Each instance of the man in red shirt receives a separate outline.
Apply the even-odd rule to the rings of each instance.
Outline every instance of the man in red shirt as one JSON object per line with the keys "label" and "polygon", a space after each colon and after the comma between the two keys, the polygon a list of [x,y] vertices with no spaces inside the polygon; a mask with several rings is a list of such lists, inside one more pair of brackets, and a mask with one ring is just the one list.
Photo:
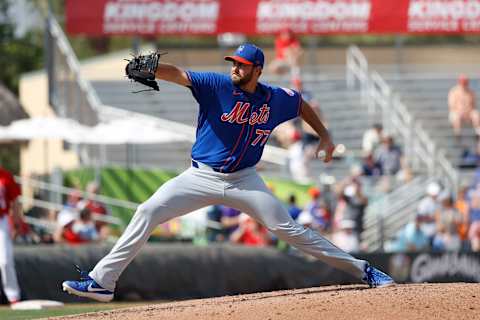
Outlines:
{"label": "man in red shirt", "polygon": [[100,202],[89,197],[94,196],[99,194],[100,188],[99,184],[93,180],[87,185],[86,189],[87,195],[86,199],[80,202],[76,207],[80,209],[84,208],[88,208],[92,214],[95,221],[95,225],[101,240],[107,239],[110,234],[110,228],[107,222],[101,220],[100,218],[106,215],[110,215],[110,213],[106,207]]}
{"label": "man in red shirt", "polygon": [[258,246],[260,247],[269,245],[271,241],[269,234],[267,229],[255,220],[246,215],[247,214],[242,214],[240,224],[238,228],[231,234],[230,239],[232,242],[249,246]]}
{"label": "man in red shirt", "polygon": [[269,68],[270,72],[277,74],[283,74],[290,71],[292,84],[295,89],[302,92],[302,84],[300,76],[300,58],[303,52],[300,42],[294,33],[290,28],[285,28],[275,37],[275,59],[270,63]]}
{"label": "man in red shirt", "polygon": [[22,220],[22,215],[20,203],[18,201],[18,197],[21,193],[20,187],[16,183],[11,173],[1,167],[0,168],[0,270],[3,289],[9,302],[14,303],[20,301],[20,290],[18,285],[14,263],[13,248],[8,218],[11,213],[15,227],[20,224]]}

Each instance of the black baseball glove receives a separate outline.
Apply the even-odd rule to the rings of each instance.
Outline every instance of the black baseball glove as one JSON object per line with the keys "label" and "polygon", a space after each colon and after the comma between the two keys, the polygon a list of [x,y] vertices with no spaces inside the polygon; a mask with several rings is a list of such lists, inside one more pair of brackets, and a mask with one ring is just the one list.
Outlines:
{"label": "black baseball glove", "polygon": [[[146,55],[141,55],[133,56],[132,60],[127,60],[128,62],[125,69],[126,75],[128,78],[136,82],[138,82],[153,89],[149,89],[159,91],[159,86],[155,79],[155,73],[157,69],[160,58],[163,54],[157,52]],[[141,90],[140,92],[146,90]]]}

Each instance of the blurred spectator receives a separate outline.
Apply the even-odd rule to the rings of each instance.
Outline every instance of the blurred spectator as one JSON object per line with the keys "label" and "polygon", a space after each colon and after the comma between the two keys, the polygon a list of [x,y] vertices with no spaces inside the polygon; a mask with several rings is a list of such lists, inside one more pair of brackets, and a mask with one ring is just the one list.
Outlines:
{"label": "blurred spectator", "polygon": [[64,205],[66,208],[70,208],[75,209],[78,207],[78,203],[82,200],[82,192],[78,189],[74,189],[68,194],[66,202]]}
{"label": "blurred spectator", "polygon": [[413,169],[408,165],[405,157],[401,157],[401,168],[397,173],[395,176],[397,183],[404,184],[409,182],[413,179],[414,175]]}
{"label": "blurred spectator", "polygon": [[283,28],[275,39],[275,57],[268,67],[269,71],[276,74],[282,74],[290,72],[292,84],[296,90],[301,91],[302,87],[300,64],[300,59],[303,53],[303,51],[300,42],[291,28]]}
{"label": "blurred spectator", "polygon": [[331,214],[328,209],[325,203],[321,197],[321,193],[319,189],[315,187],[311,187],[308,191],[311,198],[310,202],[305,206],[305,211],[309,213],[312,218],[311,228],[312,228],[322,232],[330,231],[331,223]]}
{"label": "blurred spectator", "polygon": [[347,205],[347,200],[342,188],[342,190],[338,195],[336,204],[333,217],[333,222],[332,227],[333,231],[336,231],[340,229],[340,225],[344,218]]}
{"label": "blurred spectator", "polygon": [[363,152],[365,155],[370,154],[374,154],[375,150],[379,146],[383,139],[383,127],[380,123],[375,123],[375,124],[363,134],[362,143],[362,148]]}
{"label": "blurred spectator", "polygon": [[346,205],[343,214],[343,220],[349,220],[355,222],[354,230],[358,238],[363,231],[363,219],[368,202],[368,198],[363,194],[361,182],[357,179],[352,179],[351,183],[348,184],[344,189],[344,198]]}
{"label": "blurred spectator", "polygon": [[459,211],[455,208],[453,198],[448,196],[441,200],[441,205],[435,216],[437,231],[434,237],[432,245],[432,249],[438,251],[459,251],[461,248],[461,240],[458,231],[463,224],[463,218]]}
{"label": "blurred spectator", "polygon": [[473,187],[471,188],[478,188],[476,187],[480,185],[480,165],[479,165],[474,172],[474,173],[471,186]]}
{"label": "blurred spectator", "polygon": [[[308,184],[312,182],[312,180],[310,165],[312,160],[316,157],[315,153],[319,142],[319,137],[310,125],[305,121],[302,120],[298,123],[291,122],[291,128],[284,128],[285,134],[289,133],[291,136],[288,143],[289,155],[289,167],[292,179],[297,182],[303,184]],[[321,111],[318,102],[314,99],[312,94],[307,91],[302,91],[302,97],[312,108],[321,120],[326,125],[322,118]]]}
{"label": "blurred spectator", "polygon": [[99,240],[99,234],[97,231],[94,220],[92,218],[92,213],[89,208],[85,207],[86,208],[81,209],[79,213],[79,217],[73,222],[71,229],[74,234],[79,237],[82,241],[86,242],[90,242]]}
{"label": "blurred spectator", "polygon": [[362,164],[362,175],[367,177],[374,178],[374,179],[380,177],[383,173],[381,164],[375,160],[372,153],[368,153],[363,159]]}
{"label": "blurred spectator", "polygon": [[441,191],[441,188],[439,184],[434,182],[428,184],[426,191],[427,195],[420,201],[417,210],[417,214],[423,233],[432,241],[437,229],[435,217],[436,213],[440,208],[438,197]]}
{"label": "blurred spectator", "polygon": [[65,213],[60,216],[60,212],[57,216],[57,227],[54,233],[53,238],[55,243],[59,243],[78,244],[86,242],[73,232],[72,227],[74,223],[78,216],[78,211],[72,211],[68,213],[70,214]]}
{"label": "blurred spectator", "polygon": [[107,222],[100,220],[99,218],[110,214],[106,207],[98,201],[89,197],[99,195],[100,188],[99,184],[95,181],[91,181],[86,188],[87,195],[87,199],[80,201],[77,205],[78,209],[88,208],[90,211],[95,222],[95,226],[101,240],[102,239],[107,239],[111,232],[111,230]]}
{"label": "blurred spectator", "polygon": [[463,223],[459,226],[458,233],[461,240],[464,248],[469,248],[468,238],[469,220],[469,206],[467,198],[467,195],[469,188],[468,186],[461,186],[458,192],[455,202],[454,206],[462,216]]}
{"label": "blurred spectator", "polygon": [[288,207],[287,209],[292,219],[297,220],[302,210],[298,207],[296,200],[296,196],[294,194],[290,194],[289,198],[288,199]]}
{"label": "blurred spectator", "polygon": [[322,195],[322,199],[325,203],[329,212],[334,213],[337,203],[338,195],[335,190],[335,185],[336,177],[325,174],[321,174],[319,178],[320,187],[319,188]]}
{"label": "blurred spectator", "polygon": [[307,167],[307,163],[304,152],[302,141],[302,135],[300,131],[294,130],[292,136],[292,144],[288,148],[288,167],[290,170],[290,175],[295,182],[304,184],[308,184],[311,180],[309,171]]}
{"label": "blurred spectator", "polygon": [[480,163],[480,139],[475,145],[474,151],[468,148],[466,148],[462,151],[461,158],[461,162],[459,166],[459,167],[464,168],[476,168]]}
{"label": "blurred spectator", "polygon": [[15,230],[23,223],[23,212],[18,198],[21,194],[21,190],[18,184],[16,183],[12,174],[0,166],[0,266],[1,282],[3,286],[3,290],[9,303],[13,304],[20,300],[20,290],[17,279],[14,260],[12,239],[10,233],[11,231],[8,217],[12,216],[12,224]]}
{"label": "blurred spectator", "polygon": [[[78,205],[82,198],[82,192],[76,189],[71,191],[67,197],[67,200],[62,209],[58,212],[57,216],[57,222],[59,226],[62,225],[61,229],[67,222],[73,222],[78,216]],[[62,237],[58,234],[59,230],[57,228],[57,234],[54,238],[55,242],[59,241]]]}
{"label": "blurred spectator", "polygon": [[232,232],[230,236],[230,240],[234,243],[242,244],[248,246],[266,246],[270,244],[270,238],[268,230],[258,222],[254,219],[245,214],[242,213],[239,218],[239,226],[236,230]]}
{"label": "blurred spectator", "polygon": [[305,154],[305,149],[301,140],[301,132],[294,130],[292,140],[293,142],[288,148],[289,167],[291,178],[296,182],[302,184],[307,184],[311,183],[311,177],[309,164],[309,160]]}
{"label": "blurred spectator", "polygon": [[15,244],[37,244],[40,242],[40,238],[38,236],[28,224],[22,219],[15,223],[13,216],[9,216],[9,223],[11,232],[11,236]]}
{"label": "blurred spectator", "polygon": [[402,154],[400,147],[396,145],[393,136],[385,136],[382,141],[382,143],[376,150],[374,155],[375,161],[379,163],[381,166],[383,174],[391,176],[397,174],[401,168],[401,164]]}
{"label": "blurred spectator", "polygon": [[468,237],[470,241],[472,251],[476,252],[480,252],[480,185],[477,185],[469,194],[470,201],[469,210],[469,220],[470,224],[468,233]]}
{"label": "blurred spectator", "polygon": [[58,212],[57,211],[52,209],[53,210],[45,210],[43,215],[39,217],[46,222],[49,227],[43,228],[37,227],[39,226],[34,226],[34,230],[37,235],[39,236],[40,240],[41,243],[52,244],[55,242],[54,239],[54,230],[53,228],[49,226],[53,226],[57,225],[57,216]]}
{"label": "blurred spectator", "polygon": [[360,252],[360,246],[359,237],[355,230],[356,225],[355,221],[349,220],[343,220],[339,223],[338,230],[333,233],[332,238],[332,242],[337,246],[343,250],[350,253]]}
{"label": "blurred spectator", "polygon": [[[82,200],[82,192],[79,190],[73,190],[68,196],[67,201],[61,211],[57,215],[57,227],[54,233],[53,238],[56,243],[81,244],[90,241],[88,236],[79,232],[78,232],[84,223],[86,227],[88,221],[91,220],[91,211],[86,206],[87,202]],[[83,212],[83,217],[80,217],[80,212]],[[75,224],[77,233],[73,229]],[[88,210],[88,214],[84,213]]]}
{"label": "blurred spectator", "polygon": [[427,235],[422,231],[421,224],[421,216],[417,214],[414,221],[407,224],[397,235],[396,239],[392,243],[392,247],[387,251],[402,252],[410,252],[427,251],[430,246],[430,241]]}
{"label": "blurred spectator", "polygon": [[295,125],[293,121],[287,121],[277,126],[273,132],[273,137],[278,145],[283,148],[288,149],[293,143],[297,142],[296,138],[298,135],[298,130]]}
{"label": "blurred spectator", "polygon": [[225,239],[223,234],[221,222],[222,216],[222,207],[219,205],[212,205],[207,210],[207,226],[206,231],[207,241],[210,242],[224,241]]}
{"label": "blurred spectator", "polygon": [[454,133],[457,139],[460,139],[462,123],[467,122],[471,122],[477,135],[480,135],[480,115],[476,107],[476,98],[474,92],[469,87],[469,79],[464,75],[460,75],[458,79],[458,84],[451,88],[448,94],[449,120],[453,128]]}
{"label": "blurred spectator", "polygon": [[226,239],[229,239],[231,234],[239,227],[240,222],[240,218],[241,212],[237,209],[225,206],[220,207],[222,211],[221,224],[223,229],[223,233]]}
{"label": "blurred spectator", "polygon": [[304,211],[301,212],[297,220],[297,222],[306,228],[310,228],[312,227],[313,219],[310,213],[310,212],[304,210]]}

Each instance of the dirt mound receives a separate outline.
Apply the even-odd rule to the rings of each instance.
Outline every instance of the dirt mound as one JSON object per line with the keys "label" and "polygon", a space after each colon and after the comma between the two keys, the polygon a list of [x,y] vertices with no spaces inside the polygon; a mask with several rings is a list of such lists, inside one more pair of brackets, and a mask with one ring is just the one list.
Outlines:
{"label": "dirt mound", "polygon": [[65,317],[62,319],[130,319],[141,320],[145,319],[206,320],[242,320],[246,319],[271,320],[281,320],[356,319],[423,319],[480,319],[480,284],[456,283],[458,284],[419,284],[397,285],[392,287],[377,289],[369,289],[362,285],[348,286],[333,286],[294,290],[281,291],[175,302],[155,305],[148,305],[140,307]]}

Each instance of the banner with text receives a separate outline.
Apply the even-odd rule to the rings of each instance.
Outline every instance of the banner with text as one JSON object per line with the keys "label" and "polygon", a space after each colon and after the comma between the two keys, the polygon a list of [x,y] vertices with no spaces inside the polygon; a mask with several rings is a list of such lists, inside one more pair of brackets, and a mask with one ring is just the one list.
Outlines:
{"label": "banner with text", "polygon": [[396,282],[403,283],[446,282],[480,282],[480,256],[478,253],[466,252],[456,252],[446,253],[423,253],[369,254],[362,257],[369,261],[373,261],[375,265],[393,277]]}
{"label": "banner with text", "polygon": [[82,34],[94,36],[109,35],[214,35],[229,32],[249,34],[274,34],[284,28],[288,27],[301,34],[358,34],[370,33],[375,34],[396,33],[449,34],[480,33],[480,0],[401,0],[393,1],[371,0],[246,0],[240,1],[223,0],[66,0],[66,31],[71,34]]}

